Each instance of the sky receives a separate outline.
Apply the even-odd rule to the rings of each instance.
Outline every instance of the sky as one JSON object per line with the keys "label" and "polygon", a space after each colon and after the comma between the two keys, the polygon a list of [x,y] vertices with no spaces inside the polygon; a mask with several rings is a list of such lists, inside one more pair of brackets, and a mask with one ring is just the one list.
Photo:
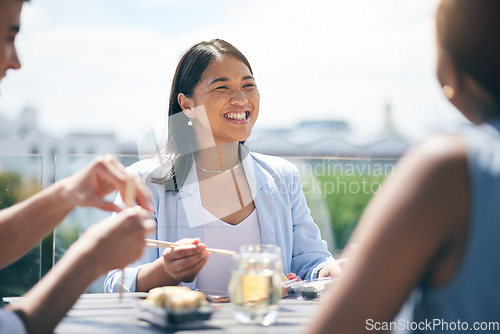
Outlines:
{"label": "sky", "polygon": [[410,137],[416,137],[464,120],[443,96],[435,76],[435,52],[434,19],[438,0],[258,0],[246,1],[224,0],[32,0],[24,6],[21,20],[22,28],[17,40],[18,51],[23,67],[18,71],[10,71],[0,85],[0,115],[14,120],[25,107],[35,107],[38,111],[41,130],[56,138],[72,132],[112,132],[122,141],[132,141],[149,126],[164,122],[172,78],[179,58],[193,43],[214,38],[224,38],[243,52],[251,63],[261,96],[260,111],[256,129],[293,127],[301,121],[339,119],[348,121],[355,132],[364,135],[374,134],[383,126],[385,104],[391,103],[394,122],[398,130]]}

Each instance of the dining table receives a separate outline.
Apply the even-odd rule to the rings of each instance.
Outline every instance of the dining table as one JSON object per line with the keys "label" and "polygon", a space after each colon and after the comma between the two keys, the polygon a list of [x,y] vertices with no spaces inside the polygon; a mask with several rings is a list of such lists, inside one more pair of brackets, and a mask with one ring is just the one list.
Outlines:
{"label": "dining table", "polygon": [[[235,319],[233,313],[233,307],[231,303],[209,303],[212,310],[209,320],[189,321],[178,324],[167,324],[163,326],[159,326],[145,317],[140,305],[147,294],[143,293],[125,293],[121,296],[117,293],[106,294],[102,293],[93,293],[91,294],[82,294],[55,329],[54,333],[64,334],[85,333],[118,333],[122,334],[159,333],[195,333],[199,334],[220,333],[304,333],[318,312],[322,298],[312,299],[305,299],[300,296],[281,299],[279,303],[279,312],[276,322],[270,326],[240,324]],[[15,303],[20,297],[7,297],[3,299],[5,303]]]}

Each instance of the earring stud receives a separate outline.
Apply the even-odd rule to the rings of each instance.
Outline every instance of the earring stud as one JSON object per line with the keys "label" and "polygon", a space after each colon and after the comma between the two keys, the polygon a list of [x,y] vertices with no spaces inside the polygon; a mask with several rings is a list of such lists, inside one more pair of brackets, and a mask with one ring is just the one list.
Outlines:
{"label": "earring stud", "polygon": [[454,94],[454,90],[451,86],[447,85],[444,85],[442,88],[444,94],[448,100],[451,100],[453,98]]}

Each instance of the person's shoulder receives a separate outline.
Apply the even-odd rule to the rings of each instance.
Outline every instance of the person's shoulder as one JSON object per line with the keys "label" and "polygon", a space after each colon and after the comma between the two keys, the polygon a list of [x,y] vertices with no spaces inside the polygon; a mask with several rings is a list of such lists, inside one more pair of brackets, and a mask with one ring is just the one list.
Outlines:
{"label": "person's shoulder", "polygon": [[276,156],[269,155],[258,153],[251,152],[250,154],[255,161],[260,166],[273,174],[276,173],[280,174],[283,173],[289,173],[291,172],[295,173],[297,170],[296,166],[291,162],[283,158]]}
{"label": "person's shoulder", "polygon": [[153,157],[149,158],[141,159],[127,167],[126,168],[127,170],[132,171],[139,173],[145,172],[149,172],[161,166],[160,160],[156,157]]}
{"label": "person's shoulder", "polygon": [[159,177],[168,171],[170,165],[169,160],[164,157],[158,156],[142,159],[134,163],[126,168],[128,171],[138,175],[145,179],[149,177]]}
{"label": "person's shoulder", "polygon": [[408,151],[403,158],[411,157],[420,159],[423,162],[427,161],[436,163],[453,162],[465,161],[467,157],[466,143],[463,136],[459,134],[448,134],[446,135],[439,135],[428,138],[408,150]]}
{"label": "person's shoulder", "polygon": [[402,158],[398,166],[400,171],[405,170],[409,177],[415,180],[434,182],[437,184],[455,182],[461,182],[467,178],[468,166],[467,151],[463,136],[455,133],[450,135],[445,135],[435,136],[424,141],[408,150]]}

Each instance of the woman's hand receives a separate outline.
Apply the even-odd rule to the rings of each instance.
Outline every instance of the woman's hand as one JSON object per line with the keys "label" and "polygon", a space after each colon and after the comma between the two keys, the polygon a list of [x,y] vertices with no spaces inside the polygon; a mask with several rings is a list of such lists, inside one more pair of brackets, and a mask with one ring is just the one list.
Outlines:
{"label": "woman's hand", "polygon": [[208,260],[210,254],[206,250],[206,245],[201,243],[199,239],[195,238],[196,239],[182,239],[176,242],[181,245],[179,246],[165,249],[163,253],[163,266],[168,275],[180,282],[192,282],[196,277]]}

